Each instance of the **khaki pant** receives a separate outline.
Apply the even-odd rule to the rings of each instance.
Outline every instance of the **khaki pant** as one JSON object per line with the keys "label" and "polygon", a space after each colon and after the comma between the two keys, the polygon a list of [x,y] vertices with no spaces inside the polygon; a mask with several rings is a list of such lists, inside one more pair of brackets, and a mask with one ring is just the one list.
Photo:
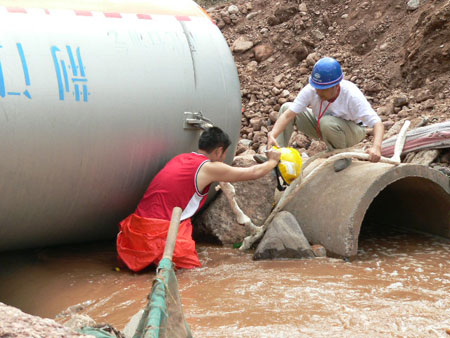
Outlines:
{"label": "khaki pant", "polygon": [[[320,130],[323,140],[327,145],[329,150],[348,148],[360,142],[366,136],[365,128],[351,121],[348,121],[335,116],[326,115],[321,118],[320,123]],[[319,136],[316,131],[317,120],[311,110],[308,107],[306,111],[296,115],[293,123],[288,125],[282,133],[278,136],[277,140],[278,144],[282,147],[288,146],[289,141],[293,131],[294,123],[298,130],[311,138],[319,139]],[[289,107],[292,102],[287,102],[281,106],[278,117],[280,117]]]}

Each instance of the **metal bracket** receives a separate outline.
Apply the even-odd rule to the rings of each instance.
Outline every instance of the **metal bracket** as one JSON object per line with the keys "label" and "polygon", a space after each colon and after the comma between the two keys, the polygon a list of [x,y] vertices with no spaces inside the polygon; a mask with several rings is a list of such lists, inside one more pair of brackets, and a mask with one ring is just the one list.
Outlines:
{"label": "metal bracket", "polygon": [[184,112],[184,119],[183,128],[186,129],[201,129],[203,130],[209,128],[213,126],[213,124],[210,119],[205,118],[201,112]]}

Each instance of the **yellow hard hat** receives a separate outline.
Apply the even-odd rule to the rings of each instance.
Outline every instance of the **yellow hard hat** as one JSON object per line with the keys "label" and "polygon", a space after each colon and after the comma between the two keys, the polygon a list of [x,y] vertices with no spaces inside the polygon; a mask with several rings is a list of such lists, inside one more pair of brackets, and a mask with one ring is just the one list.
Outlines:
{"label": "yellow hard hat", "polygon": [[283,180],[286,185],[288,185],[297,178],[301,174],[302,166],[302,159],[300,153],[295,148],[289,147],[283,147],[281,148],[275,147],[272,148],[276,149],[281,152],[281,156],[280,161],[276,169],[277,175],[279,174]]}

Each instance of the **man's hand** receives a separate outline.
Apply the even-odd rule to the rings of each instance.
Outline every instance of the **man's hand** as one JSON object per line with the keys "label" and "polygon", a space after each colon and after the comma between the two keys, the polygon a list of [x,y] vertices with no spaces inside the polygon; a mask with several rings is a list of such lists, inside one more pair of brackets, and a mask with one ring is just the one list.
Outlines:
{"label": "man's hand", "polygon": [[274,160],[277,164],[280,160],[281,156],[281,152],[279,151],[270,149],[267,153],[267,156],[268,160]]}
{"label": "man's hand", "polygon": [[369,154],[369,160],[372,162],[377,162],[380,160],[381,156],[381,151],[380,147],[375,146],[371,146],[373,147],[367,149],[366,152],[367,153]]}
{"label": "man's hand", "polygon": [[273,135],[271,131],[270,133],[269,131],[268,136],[267,149],[271,149],[273,147],[271,146],[275,146],[279,147],[278,143],[277,143],[276,139]]}
{"label": "man's hand", "polygon": [[380,160],[381,156],[381,146],[384,133],[384,126],[382,122],[378,122],[374,125],[373,132],[374,136],[373,143],[372,147],[366,150],[367,151],[365,152],[369,154],[369,160],[372,162],[377,162]]}
{"label": "man's hand", "polygon": [[267,149],[271,149],[274,145],[278,147],[280,147],[276,139],[286,128],[288,124],[293,123],[294,120],[297,114],[289,109],[287,109],[276,121],[270,133],[268,133],[268,138]]}

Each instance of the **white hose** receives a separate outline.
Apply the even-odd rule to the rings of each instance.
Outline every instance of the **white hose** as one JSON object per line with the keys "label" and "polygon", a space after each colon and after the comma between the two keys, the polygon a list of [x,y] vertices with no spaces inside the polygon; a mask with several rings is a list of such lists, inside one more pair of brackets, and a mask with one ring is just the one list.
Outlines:
{"label": "white hose", "polygon": [[235,188],[231,183],[227,182],[219,182],[220,189],[222,190],[228,201],[233,212],[236,216],[236,219],[239,224],[243,225],[251,232],[257,231],[260,227],[254,225],[249,217],[242,211],[237,203],[235,196]]}

